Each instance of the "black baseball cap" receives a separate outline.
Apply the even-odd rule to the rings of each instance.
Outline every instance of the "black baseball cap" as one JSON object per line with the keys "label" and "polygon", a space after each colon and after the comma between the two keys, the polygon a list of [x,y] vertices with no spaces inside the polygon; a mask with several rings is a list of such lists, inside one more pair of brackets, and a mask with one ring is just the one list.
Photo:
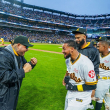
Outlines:
{"label": "black baseball cap", "polygon": [[74,34],[80,33],[86,35],[87,33],[86,29],[82,28],[78,28],[76,31],[72,31],[73,35]]}
{"label": "black baseball cap", "polygon": [[100,37],[96,40],[99,41],[106,41],[109,40],[105,37]]}
{"label": "black baseball cap", "polygon": [[97,45],[97,41],[94,39],[92,41],[91,39],[91,43],[94,45]]}
{"label": "black baseball cap", "polygon": [[19,43],[26,46],[31,47],[34,45],[30,44],[29,45],[29,40],[26,36],[20,35],[18,37],[17,35],[14,39],[14,43],[13,41],[14,45],[15,43]]}

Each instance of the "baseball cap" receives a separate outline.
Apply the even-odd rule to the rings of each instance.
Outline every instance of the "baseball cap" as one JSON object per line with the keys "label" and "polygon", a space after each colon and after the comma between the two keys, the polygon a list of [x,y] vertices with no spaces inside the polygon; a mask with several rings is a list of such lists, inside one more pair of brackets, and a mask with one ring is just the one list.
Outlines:
{"label": "baseball cap", "polygon": [[94,39],[90,41],[92,42],[91,43],[94,45],[98,44],[96,43],[98,42]]}
{"label": "baseball cap", "polygon": [[86,29],[82,28],[78,28],[76,31],[72,31],[73,34],[80,33],[86,35],[87,33]]}
{"label": "baseball cap", "polygon": [[109,40],[105,37],[100,37],[96,40],[99,41],[106,41]]}
{"label": "baseball cap", "polygon": [[14,42],[12,43],[16,44],[14,43],[19,43],[28,47],[32,47],[34,45],[30,44],[29,45],[29,40],[26,36],[20,35],[14,38]]}

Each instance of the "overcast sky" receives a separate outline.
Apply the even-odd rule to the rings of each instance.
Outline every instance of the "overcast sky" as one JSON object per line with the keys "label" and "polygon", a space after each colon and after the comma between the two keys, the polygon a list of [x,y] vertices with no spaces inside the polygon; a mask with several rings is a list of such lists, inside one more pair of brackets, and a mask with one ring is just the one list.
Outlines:
{"label": "overcast sky", "polygon": [[109,13],[110,15],[110,0],[24,0],[24,4],[25,3],[29,4],[43,7],[53,9],[60,11],[68,12],[74,14],[83,15],[87,14],[85,15],[94,15],[101,14],[105,14]]}

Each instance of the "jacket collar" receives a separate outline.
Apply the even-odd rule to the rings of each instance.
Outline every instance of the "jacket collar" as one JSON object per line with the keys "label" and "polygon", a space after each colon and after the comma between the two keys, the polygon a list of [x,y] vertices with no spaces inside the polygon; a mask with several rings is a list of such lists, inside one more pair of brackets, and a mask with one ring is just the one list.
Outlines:
{"label": "jacket collar", "polygon": [[83,47],[81,49],[92,47],[93,47],[90,42],[86,42],[88,43]]}
{"label": "jacket collar", "polygon": [[8,49],[13,55],[19,56],[10,43],[9,45],[4,48]]}

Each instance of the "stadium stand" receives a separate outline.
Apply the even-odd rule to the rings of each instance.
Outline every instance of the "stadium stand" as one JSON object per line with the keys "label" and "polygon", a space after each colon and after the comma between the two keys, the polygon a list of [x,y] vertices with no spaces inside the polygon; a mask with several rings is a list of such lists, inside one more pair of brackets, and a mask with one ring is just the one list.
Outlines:
{"label": "stadium stand", "polygon": [[74,30],[78,27],[82,27],[87,29],[88,34],[88,38],[96,38],[99,36],[105,36],[109,38],[110,36],[110,14],[100,15],[93,15],[95,16],[89,15],[78,15],[64,12],[56,10],[46,8],[23,3],[19,1],[15,0],[0,0],[0,30],[1,32],[0,37],[3,37],[7,42],[9,39],[13,39],[16,35],[22,34],[25,35],[29,37],[30,41],[35,42],[44,42],[49,43],[47,42],[51,41],[51,43],[63,43],[65,40],[70,39],[71,39],[75,36],[71,34],[72,30]]}

